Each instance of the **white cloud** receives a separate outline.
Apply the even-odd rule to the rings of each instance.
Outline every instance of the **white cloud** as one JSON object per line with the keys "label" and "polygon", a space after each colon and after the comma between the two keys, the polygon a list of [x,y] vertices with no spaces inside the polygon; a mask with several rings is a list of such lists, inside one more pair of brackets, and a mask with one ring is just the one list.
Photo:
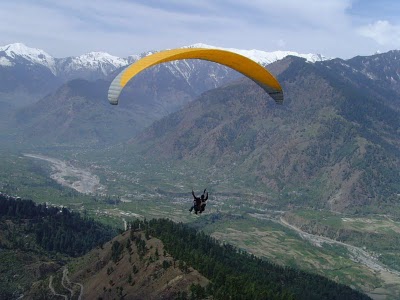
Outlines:
{"label": "white cloud", "polygon": [[282,27],[292,26],[292,24],[300,24],[328,28],[336,28],[349,25],[350,17],[346,14],[346,10],[351,7],[352,0],[304,0],[300,1],[296,0],[285,0],[281,1],[271,0],[255,0],[251,1],[243,0],[235,0],[232,2],[240,3],[244,6],[251,7],[264,15],[267,20],[270,17],[279,17],[280,22],[279,26]]}
{"label": "white cloud", "polygon": [[105,51],[122,57],[144,51],[179,47],[199,42],[222,47],[271,51],[278,50],[289,50],[304,53],[319,53],[328,56],[350,57],[360,54],[370,54],[376,51],[377,42],[388,43],[383,37],[396,37],[397,27],[391,25],[379,34],[378,26],[364,26],[360,32],[358,26],[369,23],[358,16],[357,21],[350,11],[354,0],[252,0],[209,0],[189,1],[173,0],[169,1],[153,0],[137,0],[133,1],[117,0],[61,0],[57,1],[45,0],[20,0],[18,1],[0,1],[0,45],[21,41],[31,47],[40,48],[57,57],[76,55],[91,51]]}
{"label": "white cloud", "polygon": [[370,38],[374,40],[381,45],[388,46],[393,46],[400,47],[400,25],[393,25],[389,22],[385,20],[380,20],[373,23],[359,28],[358,32],[362,35],[366,37]]}

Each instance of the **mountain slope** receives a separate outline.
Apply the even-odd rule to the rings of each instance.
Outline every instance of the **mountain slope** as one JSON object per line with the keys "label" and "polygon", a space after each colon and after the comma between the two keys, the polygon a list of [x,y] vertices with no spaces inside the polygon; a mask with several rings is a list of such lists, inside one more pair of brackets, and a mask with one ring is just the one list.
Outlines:
{"label": "mountain slope", "polygon": [[397,101],[395,88],[381,94],[380,83],[366,77],[369,90],[349,76],[334,69],[338,61],[332,61],[310,64],[299,58],[291,57],[270,66],[276,72],[285,92],[284,106],[275,106],[266,95],[251,82],[242,80],[228,86],[209,91],[180,111],[156,123],[132,141],[131,149],[140,150],[144,156],[200,162],[204,165],[212,165],[221,170],[218,174],[230,174],[235,188],[250,189],[255,188],[278,200],[280,204],[316,206],[339,211],[347,210],[354,211],[366,206],[373,210],[378,209],[390,210],[390,206],[396,202],[400,185],[399,178],[400,160],[399,113],[387,103]]}
{"label": "mountain slope", "polygon": [[[236,72],[223,66],[207,62],[193,61],[189,63],[182,62],[160,65],[137,75],[135,79],[126,86],[122,94],[119,106],[111,106],[107,99],[107,92],[110,82],[101,80],[94,82],[83,80],[73,80],[63,85],[59,89],[33,104],[19,110],[16,115],[16,119],[19,139],[24,143],[54,145],[66,144],[77,145],[110,144],[127,140],[155,121],[177,110],[192,100],[203,91],[225,83],[232,79],[241,76]],[[13,126],[10,131],[16,130]]]}
{"label": "mountain slope", "polygon": [[[177,299],[190,297],[192,299],[205,299],[211,296],[214,299],[238,298],[243,299],[335,299],[368,299],[368,297],[343,285],[338,284],[323,277],[288,268],[281,267],[242,252],[229,245],[221,245],[208,236],[184,225],[161,219],[149,221],[135,221],[131,223],[132,229],[124,232],[109,242],[99,247],[68,265],[68,280],[59,277],[63,283],[68,283],[66,288],[73,289],[75,294],[83,290],[83,297],[91,299],[125,297],[131,299]],[[66,294],[65,287],[56,291],[61,294]],[[138,227],[147,228],[141,231]],[[309,288],[312,283],[314,289]],[[205,279],[204,274],[210,277]],[[196,269],[201,270],[201,274]]]}
{"label": "mountain slope", "polygon": [[[108,240],[115,235],[115,230],[89,219],[83,218],[77,213],[72,212],[64,208],[50,207],[45,204],[36,204],[31,200],[25,200],[0,193],[0,270],[2,275],[0,279],[0,299],[19,299],[32,285],[35,281],[42,280],[59,270],[68,260],[88,252],[92,248]],[[32,297],[37,300],[45,297]]]}
{"label": "mountain slope", "polygon": [[[33,144],[47,146],[58,144],[59,145],[75,146],[101,144],[105,142],[117,142],[130,136],[136,132],[142,127],[132,118],[133,113],[119,108],[112,110],[106,98],[108,83],[100,80],[95,82],[91,82],[84,80],[74,80],[61,87],[56,93],[48,95],[37,103],[22,109],[17,112],[16,116],[19,132],[18,138],[26,144]],[[120,123],[124,124],[124,131],[120,130]]]}
{"label": "mountain slope", "polygon": [[42,50],[29,48],[22,44],[18,43],[0,47],[0,100],[16,106],[22,106],[36,101],[50,91],[54,90],[61,82],[57,77],[54,58]]}
{"label": "mountain slope", "polygon": [[109,242],[73,263],[70,269],[70,274],[71,281],[83,284],[84,290],[83,297],[89,299],[97,299],[101,297],[105,299],[112,299],[116,297],[124,296],[129,299],[174,299],[182,294],[189,295],[191,286],[196,285],[204,287],[210,282],[197,271],[181,261],[177,260],[165,251],[163,243],[157,238],[145,236],[144,232],[138,232],[128,231],[118,236]]}
{"label": "mountain slope", "polygon": [[[2,248],[1,266],[3,275],[0,279],[1,296],[11,299],[19,298],[22,293],[29,299],[46,299],[55,294],[74,299],[80,295],[87,299],[126,297],[130,299],[166,299],[187,298],[204,299],[210,296],[219,299],[238,297],[242,299],[338,299],[369,299],[366,295],[318,275],[308,273],[292,268],[279,266],[226,244],[222,244],[205,234],[183,224],[161,219],[128,222],[128,230],[109,240],[116,233],[113,229],[65,208],[54,207],[0,194],[0,244]],[[13,285],[7,284],[13,277]],[[96,248],[88,252],[91,247]]]}

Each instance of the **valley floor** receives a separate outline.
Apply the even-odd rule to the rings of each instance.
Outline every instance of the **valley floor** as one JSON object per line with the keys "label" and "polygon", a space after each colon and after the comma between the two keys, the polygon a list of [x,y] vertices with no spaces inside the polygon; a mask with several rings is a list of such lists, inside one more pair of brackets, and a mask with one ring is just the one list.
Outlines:
{"label": "valley floor", "polygon": [[[126,190],[124,195],[118,196],[119,202],[105,203],[97,200],[93,203],[79,203],[79,210],[87,210],[89,214],[107,223],[113,223],[118,222],[122,228],[130,218],[138,217],[142,218],[167,217],[175,221],[181,221],[194,224],[213,236],[221,240],[232,244],[251,253],[268,259],[279,264],[289,265],[320,274],[368,293],[373,299],[400,299],[400,272],[385,265],[379,259],[379,253],[372,251],[360,245],[352,245],[301,230],[284,217],[284,211],[268,211],[265,207],[260,208],[250,201],[246,202],[236,196],[227,196],[211,197],[207,209],[207,214],[200,217],[187,213],[191,202],[190,195],[182,194],[166,194],[158,189],[151,188],[139,190],[134,188],[139,185],[140,178],[132,179],[132,190]],[[93,173],[93,170],[83,169],[59,159],[37,154],[24,154],[28,158],[44,161],[51,164],[51,178],[62,185],[82,193],[97,195],[106,195],[109,188],[106,181],[98,179],[103,177]],[[76,208],[76,203],[53,203],[69,206]],[[400,234],[400,224],[394,222],[393,225]],[[345,216],[351,221],[351,217]],[[121,177],[126,176],[119,173]]]}

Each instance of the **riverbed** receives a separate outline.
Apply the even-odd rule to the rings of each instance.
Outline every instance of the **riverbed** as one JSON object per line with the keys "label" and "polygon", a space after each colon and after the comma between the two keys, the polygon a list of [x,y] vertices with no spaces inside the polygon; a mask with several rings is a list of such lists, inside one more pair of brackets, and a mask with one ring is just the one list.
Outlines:
{"label": "riverbed", "polygon": [[100,180],[98,176],[90,172],[89,170],[80,168],[69,163],[65,161],[55,158],[39,154],[24,154],[24,156],[49,162],[51,165],[51,173],[50,177],[58,183],[64,186],[69,187],[81,193],[86,194],[94,194],[103,193],[106,191],[106,187],[100,183]]}

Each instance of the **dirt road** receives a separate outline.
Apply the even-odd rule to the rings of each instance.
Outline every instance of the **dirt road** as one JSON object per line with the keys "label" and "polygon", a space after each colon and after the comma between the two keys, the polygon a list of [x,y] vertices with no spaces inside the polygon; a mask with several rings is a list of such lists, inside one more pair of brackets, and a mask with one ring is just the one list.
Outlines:
{"label": "dirt road", "polygon": [[68,269],[66,266],[63,270],[63,274],[61,283],[63,287],[67,289],[70,293],[71,295],[71,299],[73,298],[74,294],[74,293],[73,289],[69,288],[72,285],[78,285],[80,288],[80,292],[78,298],[78,300],[80,300],[82,299],[83,291],[83,285],[80,283],[75,282],[71,282],[68,276]]}
{"label": "dirt road", "polygon": [[53,295],[62,297],[67,300],[68,300],[68,296],[66,295],[56,293],[56,292],[52,284],[53,280],[53,276],[51,275],[49,279],[49,288],[53,294]]}

